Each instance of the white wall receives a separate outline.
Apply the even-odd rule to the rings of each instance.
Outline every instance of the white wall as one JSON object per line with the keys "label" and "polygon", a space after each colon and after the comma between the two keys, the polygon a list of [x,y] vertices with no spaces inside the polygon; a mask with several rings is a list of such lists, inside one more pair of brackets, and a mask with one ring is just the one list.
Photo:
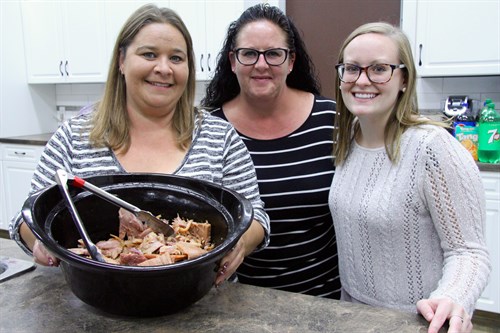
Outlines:
{"label": "white wall", "polygon": [[19,1],[0,1],[0,78],[0,137],[45,133],[55,130],[57,123],[55,116],[55,85],[27,85],[26,75],[21,12]]}

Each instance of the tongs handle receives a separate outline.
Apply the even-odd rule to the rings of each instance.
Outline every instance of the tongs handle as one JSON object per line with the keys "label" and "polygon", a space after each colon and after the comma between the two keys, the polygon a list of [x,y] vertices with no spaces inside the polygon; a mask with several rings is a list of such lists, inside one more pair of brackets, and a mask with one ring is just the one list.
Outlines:
{"label": "tongs handle", "polygon": [[146,223],[154,231],[163,233],[167,237],[174,234],[174,229],[166,222],[159,219],[149,212],[139,208],[96,186],[74,175],[68,174],[68,179],[71,180],[72,185],[76,187],[85,189],[99,197],[109,202],[125,209],[131,212],[140,220]]}
{"label": "tongs handle", "polygon": [[68,176],[65,170],[60,169],[56,171],[55,178],[57,182],[62,193],[69,211],[71,214],[80,235],[87,249],[91,256],[94,260],[102,262],[106,262],[96,246],[92,241],[87,233],[85,229],[82,221],[77,211],[69,192],[67,185]]}
{"label": "tongs handle", "polygon": [[72,185],[79,188],[83,188],[103,199],[109,202],[119,206],[137,215],[141,210],[141,209],[121,199],[116,196],[111,194],[92,184],[87,182],[83,179],[73,175],[68,175],[68,179],[72,180]]}

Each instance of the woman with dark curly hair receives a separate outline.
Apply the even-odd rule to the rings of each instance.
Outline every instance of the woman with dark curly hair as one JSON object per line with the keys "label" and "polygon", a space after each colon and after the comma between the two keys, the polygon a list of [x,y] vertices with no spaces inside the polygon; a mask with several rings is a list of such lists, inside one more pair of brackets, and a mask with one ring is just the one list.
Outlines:
{"label": "woman with dark curly hair", "polygon": [[218,62],[214,77],[207,87],[206,96],[202,103],[204,107],[216,109],[211,113],[232,123],[248,148],[256,168],[260,192],[271,221],[271,236],[269,245],[265,250],[248,255],[237,271],[238,280],[243,283],[332,298],[340,298],[340,287],[335,236],[331,215],[328,208],[328,191],[334,172],[334,166],[332,158],[335,102],[320,95],[320,86],[317,80],[314,67],[299,33],[292,21],[278,8],[263,4],[258,4],[246,10],[229,28]]}

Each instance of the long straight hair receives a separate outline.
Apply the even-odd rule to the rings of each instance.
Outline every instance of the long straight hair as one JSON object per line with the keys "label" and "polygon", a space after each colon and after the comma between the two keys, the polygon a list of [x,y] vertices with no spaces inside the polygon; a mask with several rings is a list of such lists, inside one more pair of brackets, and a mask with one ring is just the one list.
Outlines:
{"label": "long straight hair", "polygon": [[130,148],[129,121],[127,110],[126,89],[126,80],[119,70],[121,54],[125,55],[127,49],[141,29],[152,23],[164,23],[169,24],[176,28],[183,36],[187,45],[188,65],[189,70],[187,86],[185,90],[177,103],[173,118],[173,125],[177,135],[177,145],[184,149],[188,147],[192,140],[195,114],[194,106],[195,86],[195,71],[194,54],[191,36],[181,18],[172,10],[168,8],[160,8],[155,5],[147,4],[136,10],[124,24],[117,38],[114,48],[103,98],[96,105],[96,111],[93,116],[93,128],[90,134],[90,141],[95,146],[108,146],[112,149],[126,151]]}
{"label": "long straight hair", "polygon": [[[396,43],[398,49],[400,62],[406,66],[402,70],[406,84],[406,88],[404,92],[399,92],[395,106],[390,115],[384,130],[385,150],[391,162],[396,163],[400,155],[400,144],[401,136],[409,127],[424,124],[432,124],[444,127],[449,126],[444,122],[439,122],[424,118],[419,117],[417,96],[416,91],[416,71],[409,41],[405,34],[398,28],[386,22],[374,22],[362,25],[353,31],[344,41],[339,52],[338,63],[344,63],[344,53],[345,49],[353,39],[361,35],[371,33],[381,34],[388,37]],[[335,84],[335,88],[337,103],[337,116],[335,119],[334,142],[334,149],[335,165],[341,165],[347,158],[352,142],[360,130],[360,125],[356,118],[347,108],[343,100],[340,88],[340,79],[337,77]]]}

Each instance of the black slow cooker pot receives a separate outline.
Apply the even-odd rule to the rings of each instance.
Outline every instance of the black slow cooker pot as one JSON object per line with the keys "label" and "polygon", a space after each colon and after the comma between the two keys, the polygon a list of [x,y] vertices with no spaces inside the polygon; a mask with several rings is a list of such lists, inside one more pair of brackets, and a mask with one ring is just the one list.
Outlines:
{"label": "black slow cooker pot", "polygon": [[[212,240],[216,245],[213,250],[197,258],[168,265],[147,267],[134,267],[102,263],[79,256],[66,249],[76,247],[80,236],[65,205],[58,187],[54,185],[32,195],[25,202],[22,212],[25,221],[40,241],[61,260],[60,266],[67,282],[74,294],[83,301],[103,311],[113,314],[131,316],[154,316],[177,312],[202,298],[212,288],[220,261],[250,226],[253,216],[251,203],[241,195],[226,188],[207,182],[181,176],[149,174],[120,174],[90,177],[85,179],[91,183],[102,188],[143,209],[170,220],[178,215],[182,217],[202,222],[207,221],[211,224]],[[108,239],[111,234],[118,235],[118,208],[86,191],[70,187],[70,192],[87,231],[93,242]]]}

